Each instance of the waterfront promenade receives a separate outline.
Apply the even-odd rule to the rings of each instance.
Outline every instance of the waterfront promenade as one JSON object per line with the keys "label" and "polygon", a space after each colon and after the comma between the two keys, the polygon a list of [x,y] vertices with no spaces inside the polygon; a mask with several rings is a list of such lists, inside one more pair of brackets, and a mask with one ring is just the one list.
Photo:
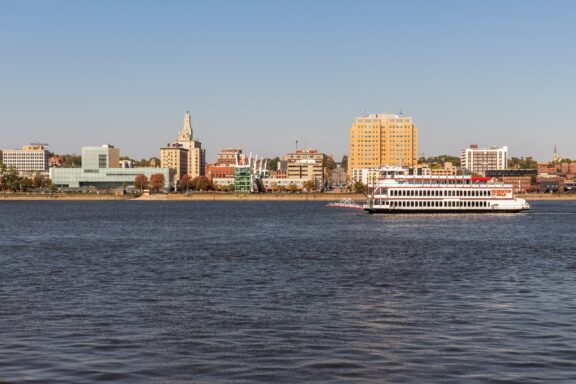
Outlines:
{"label": "waterfront promenade", "polygon": [[[45,200],[82,201],[102,201],[119,200],[154,201],[336,201],[349,198],[358,201],[362,201],[366,199],[366,195],[358,194],[334,193],[261,193],[257,194],[208,192],[208,193],[174,194],[152,194],[148,196],[123,196],[111,194],[65,194],[61,193],[47,194],[21,193],[10,193],[0,194],[0,201],[41,201]],[[576,194],[522,194],[516,196],[530,201],[571,201],[576,200]]]}

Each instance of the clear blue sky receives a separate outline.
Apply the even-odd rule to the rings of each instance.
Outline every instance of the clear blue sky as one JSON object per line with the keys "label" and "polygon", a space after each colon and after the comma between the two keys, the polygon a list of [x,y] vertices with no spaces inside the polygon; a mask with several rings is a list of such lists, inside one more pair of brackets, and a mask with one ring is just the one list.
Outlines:
{"label": "clear blue sky", "polygon": [[509,145],[512,155],[532,155],[540,160],[549,159],[556,143],[562,156],[576,158],[576,1],[271,1],[0,1],[0,9],[0,147],[13,148],[37,140],[49,143],[51,150],[61,153],[79,152],[81,145],[115,144],[124,154],[139,158],[159,155],[159,147],[176,138],[186,109],[191,111],[195,136],[202,141],[211,161],[221,147],[234,146],[266,156],[280,155],[293,148],[295,142],[340,156],[347,152],[349,126],[357,115],[401,111],[415,119],[420,133],[420,152],[427,154],[455,154],[472,142],[482,146]]}

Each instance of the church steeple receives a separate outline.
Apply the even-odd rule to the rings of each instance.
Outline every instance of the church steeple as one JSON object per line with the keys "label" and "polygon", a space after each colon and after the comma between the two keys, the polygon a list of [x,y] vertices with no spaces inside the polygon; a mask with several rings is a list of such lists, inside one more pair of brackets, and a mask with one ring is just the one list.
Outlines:
{"label": "church steeple", "polygon": [[193,134],[190,115],[189,111],[186,111],[184,118],[183,127],[178,136],[177,141],[178,142],[188,142],[193,140]]}
{"label": "church steeple", "polygon": [[557,151],[557,147],[555,144],[554,149],[552,161],[555,162],[559,160],[560,160],[560,158]]}

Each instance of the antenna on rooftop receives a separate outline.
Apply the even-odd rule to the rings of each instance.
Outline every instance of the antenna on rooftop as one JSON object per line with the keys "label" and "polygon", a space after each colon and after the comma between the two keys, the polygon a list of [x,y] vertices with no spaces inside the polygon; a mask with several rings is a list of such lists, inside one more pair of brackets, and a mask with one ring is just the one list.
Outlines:
{"label": "antenna on rooftop", "polygon": [[296,147],[296,152],[298,149],[298,140],[295,141]]}
{"label": "antenna on rooftop", "polygon": [[363,116],[366,117],[367,117],[367,109],[368,108],[364,107],[364,112]]}

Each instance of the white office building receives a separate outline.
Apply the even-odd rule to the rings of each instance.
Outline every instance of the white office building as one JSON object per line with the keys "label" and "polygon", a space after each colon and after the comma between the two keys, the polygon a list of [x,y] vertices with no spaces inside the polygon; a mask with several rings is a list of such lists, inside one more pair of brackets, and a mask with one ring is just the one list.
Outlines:
{"label": "white office building", "polygon": [[30,144],[32,145],[23,146],[21,150],[2,150],[2,159],[4,164],[8,167],[12,167],[16,169],[21,173],[48,172],[48,161],[49,155],[43,144]]}
{"label": "white office building", "polygon": [[486,148],[482,149],[475,144],[461,151],[461,167],[472,173],[483,174],[489,170],[503,170],[507,169],[507,160],[508,148],[507,146]]}

